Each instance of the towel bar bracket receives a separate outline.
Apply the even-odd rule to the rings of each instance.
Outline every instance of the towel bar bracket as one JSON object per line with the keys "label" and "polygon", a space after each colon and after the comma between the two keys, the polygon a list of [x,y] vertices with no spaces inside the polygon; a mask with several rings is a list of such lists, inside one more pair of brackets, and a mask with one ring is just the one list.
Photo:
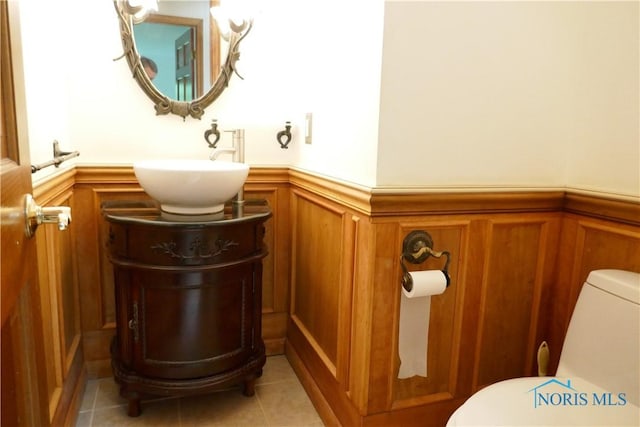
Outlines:
{"label": "towel bar bracket", "polygon": [[67,152],[60,150],[58,141],[54,140],[53,143],[53,159],[43,163],[36,165],[31,165],[31,173],[34,173],[44,168],[51,166],[59,167],[61,163],[72,158],[76,157],[80,155],[79,151]]}

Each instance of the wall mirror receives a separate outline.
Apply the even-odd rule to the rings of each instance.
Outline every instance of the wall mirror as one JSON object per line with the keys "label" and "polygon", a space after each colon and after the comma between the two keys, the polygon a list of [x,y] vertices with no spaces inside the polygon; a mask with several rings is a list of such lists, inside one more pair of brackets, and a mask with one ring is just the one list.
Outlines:
{"label": "wall mirror", "polygon": [[124,54],[117,59],[126,58],[135,80],[154,104],[157,115],[175,114],[185,118],[189,116],[200,119],[204,113],[204,109],[217,99],[225,89],[236,70],[235,66],[239,56],[239,44],[251,29],[252,20],[233,20],[223,17],[225,13],[220,4],[220,0],[153,0],[151,9],[140,0],[115,0],[114,5],[118,15]]}

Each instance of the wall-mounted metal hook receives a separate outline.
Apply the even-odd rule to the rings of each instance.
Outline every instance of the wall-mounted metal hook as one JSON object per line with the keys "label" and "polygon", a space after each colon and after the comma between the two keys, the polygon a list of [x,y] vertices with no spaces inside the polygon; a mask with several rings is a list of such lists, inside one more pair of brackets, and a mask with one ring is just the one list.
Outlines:
{"label": "wall-mounted metal hook", "polygon": [[[209,148],[216,148],[216,146],[220,139],[220,132],[218,129],[217,119],[212,119],[212,121],[211,128],[205,131],[204,134],[205,140],[207,141]],[[216,136],[213,142],[209,139],[212,135]]]}
{"label": "wall-mounted metal hook", "polygon": [[288,145],[291,141],[292,137],[290,130],[291,129],[291,125],[290,121],[287,121],[285,125],[285,130],[283,130],[277,133],[277,140],[279,143],[282,149],[287,149]]}
{"label": "wall-mounted metal hook", "polygon": [[448,269],[450,261],[450,253],[447,251],[438,252],[433,250],[433,240],[427,232],[420,230],[415,230],[408,234],[403,241],[402,253],[400,259],[403,272],[402,285],[408,291],[413,290],[413,280],[407,268],[404,264],[405,260],[413,264],[419,264],[423,262],[430,256],[438,258],[444,255],[446,259],[444,267],[441,272],[446,276],[447,288],[450,284],[450,277],[448,273]]}

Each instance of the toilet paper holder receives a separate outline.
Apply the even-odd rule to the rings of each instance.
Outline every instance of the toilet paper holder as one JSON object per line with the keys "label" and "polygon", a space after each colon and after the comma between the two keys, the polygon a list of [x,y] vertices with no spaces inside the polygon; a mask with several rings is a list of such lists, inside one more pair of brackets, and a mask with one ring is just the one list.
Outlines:
{"label": "toilet paper holder", "polygon": [[423,262],[431,255],[435,258],[446,257],[445,265],[442,271],[446,278],[446,286],[450,286],[450,277],[448,271],[450,260],[450,253],[447,251],[437,251],[433,250],[433,239],[426,231],[418,230],[414,230],[405,237],[403,242],[402,253],[400,259],[401,266],[403,271],[402,285],[408,293],[413,289],[413,280],[407,268],[404,263],[405,260],[413,264],[419,264]]}

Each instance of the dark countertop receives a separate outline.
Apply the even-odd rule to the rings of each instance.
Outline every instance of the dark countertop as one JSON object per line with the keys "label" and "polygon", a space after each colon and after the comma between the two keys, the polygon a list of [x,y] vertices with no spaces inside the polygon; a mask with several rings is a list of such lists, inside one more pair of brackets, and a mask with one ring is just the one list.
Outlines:
{"label": "dark countertop", "polygon": [[271,217],[271,210],[266,200],[255,199],[253,200],[245,200],[241,207],[231,203],[226,204],[224,211],[217,214],[207,215],[189,215],[173,214],[162,211],[158,202],[152,200],[144,201],[135,201],[119,200],[103,202],[101,206],[102,213],[106,220],[112,222],[145,224],[149,225],[190,227],[213,226],[222,226],[240,222],[263,219]]}

